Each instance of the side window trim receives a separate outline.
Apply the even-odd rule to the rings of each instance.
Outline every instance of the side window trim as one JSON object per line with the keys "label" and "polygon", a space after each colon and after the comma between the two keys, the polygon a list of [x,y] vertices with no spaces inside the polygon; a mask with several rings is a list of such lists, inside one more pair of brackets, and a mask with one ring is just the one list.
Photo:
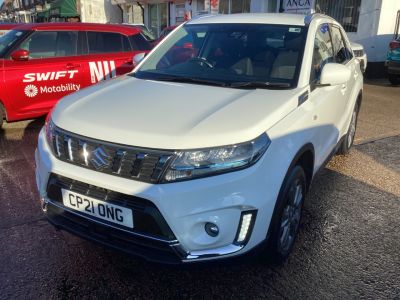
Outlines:
{"label": "side window trim", "polygon": [[343,44],[346,48],[346,43],[341,30],[340,27],[339,27],[334,24],[330,24],[330,33],[332,41],[333,48],[334,54],[334,58],[335,62],[341,64],[346,65],[351,59],[350,57],[349,59],[347,52],[346,55],[346,60],[343,62],[338,62],[337,60],[337,56],[338,52],[333,43],[333,32],[332,34],[333,28],[337,29],[340,35]]}
{"label": "side window trim", "polygon": [[79,31],[78,34],[79,51],[78,55],[86,55],[88,54],[88,50],[87,39],[86,31]]}
{"label": "side window trim", "polygon": [[[315,42],[316,37],[317,39],[318,30],[320,30],[323,25],[327,24],[329,29],[328,28],[329,41],[331,42],[334,59],[335,59],[335,55],[333,46],[331,28],[332,23],[322,23],[324,24],[319,25],[317,30],[314,36],[314,38],[313,42]],[[309,81],[310,89],[311,92],[316,89],[316,85],[317,85],[319,81],[316,77],[313,81],[311,77],[313,70],[313,65],[312,63],[311,65],[310,77]],[[313,47],[313,51],[312,55],[314,56],[314,52],[315,50]],[[313,63],[313,61],[311,62]]]}
{"label": "side window trim", "polygon": [[348,38],[347,36],[346,38],[345,32],[343,28],[339,28],[340,34],[341,32],[342,39],[346,48],[348,48],[347,55],[351,55],[348,57],[347,64],[350,61],[354,58],[354,54],[353,54],[350,42]]}

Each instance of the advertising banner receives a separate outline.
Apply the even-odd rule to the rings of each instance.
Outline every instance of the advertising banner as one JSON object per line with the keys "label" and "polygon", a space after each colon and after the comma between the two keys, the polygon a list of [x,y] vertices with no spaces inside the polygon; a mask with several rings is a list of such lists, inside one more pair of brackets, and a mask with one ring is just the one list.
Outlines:
{"label": "advertising banner", "polygon": [[309,14],[314,12],[314,1],[316,0],[283,0],[282,5],[282,9],[284,13],[303,14]]}

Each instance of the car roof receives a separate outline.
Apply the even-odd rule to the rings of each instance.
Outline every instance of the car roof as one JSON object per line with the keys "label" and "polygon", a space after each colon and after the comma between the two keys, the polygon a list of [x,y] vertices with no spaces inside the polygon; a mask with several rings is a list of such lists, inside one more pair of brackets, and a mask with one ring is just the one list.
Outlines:
{"label": "car roof", "polygon": [[0,30],[9,29],[15,28],[16,27],[21,25],[17,23],[0,23]]}
{"label": "car roof", "polygon": [[280,13],[245,13],[243,14],[215,15],[203,15],[192,20],[187,23],[190,24],[197,24],[220,23],[235,23],[272,24],[283,25],[306,26],[306,17],[311,17],[312,20],[317,19],[321,19],[334,20],[327,16],[321,14],[305,15],[296,14]]}
{"label": "car roof", "polygon": [[63,23],[32,23],[20,25],[14,28],[20,30],[35,30],[39,31],[52,30],[64,30],[87,31],[93,31],[116,32],[121,33],[127,35],[132,35],[140,33],[139,29],[134,27],[118,24],[106,24],[88,23],[70,22],[72,23],[65,22]]}

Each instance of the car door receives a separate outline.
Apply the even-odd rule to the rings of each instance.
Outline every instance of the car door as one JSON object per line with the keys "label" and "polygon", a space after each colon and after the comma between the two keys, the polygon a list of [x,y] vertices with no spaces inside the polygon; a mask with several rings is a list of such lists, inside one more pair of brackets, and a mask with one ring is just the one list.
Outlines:
{"label": "car door", "polygon": [[343,33],[339,27],[335,25],[331,25],[331,31],[333,46],[334,50],[335,62],[343,65],[347,67],[351,70],[351,74],[350,78],[347,82],[342,85],[341,89],[342,97],[338,98],[340,102],[337,118],[337,125],[340,132],[343,136],[347,131],[348,120],[352,107],[349,107],[352,105],[353,101],[350,100],[357,96],[353,95],[356,81],[358,76],[362,76],[358,65],[356,65],[349,43],[344,37]]}
{"label": "car door", "polygon": [[30,35],[19,45],[18,49],[24,49],[29,51],[29,58],[26,60],[17,61],[10,58],[4,61],[5,79],[6,86],[13,87],[6,90],[11,103],[12,109],[17,116],[21,116],[37,115],[41,113],[45,113],[52,108],[57,101],[64,96],[80,89],[80,84],[81,66],[75,62],[77,53],[77,32],[71,31],[35,31]]}
{"label": "car door", "polygon": [[340,112],[339,108],[344,96],[342,90],[342,86],[320,86],[318,85],[323,68],[326,64],[335,63],[334,52],[329,28],[329,24],[326,23],[319,26],[315,35],[314,43],[313,56],[310,77],[310,102],[312,106],[312,117],[315,130],[314,137],[314,142],[316,157],[315,165],[317,168],[325,161],[335,148],[340,136],[337,126],[337,117]]}
{"label": "car door", "polygon": [[133,55],[132,48],[128,37],[122,34],[116,32],[86,31],[87,41],[87,53],[82,59],[84,66],[84,72],[83,85],[88,86],[98,82],[119,76],[127,73],[133,70]]}

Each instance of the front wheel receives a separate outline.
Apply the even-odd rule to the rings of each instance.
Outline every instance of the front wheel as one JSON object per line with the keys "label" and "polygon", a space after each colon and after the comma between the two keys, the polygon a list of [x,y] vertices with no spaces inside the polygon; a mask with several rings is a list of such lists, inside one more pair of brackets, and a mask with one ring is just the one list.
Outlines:
{"label": "front wheel", "polygon": [[306,176],[302,167],[297,165],[289,172],[285,179],[280,192],[271,222],[270,235],[268,243],[268,258],[275,264],[280,264],[286,260],[293,248],[300,223],[305,195],[307,190],[306,185]]}
{"label": "front wheel", "polygon": [[357,125],[359,106],[357,103],[353,111],[351,120],[350,125],[348,131],[345,136],[345,137],[340,146],[337,152],[337,154],[342,155],[347,155],[353,145],[357,126]]}
{"label": "front wheel", "polygon": [[393,85],[399,85],[400,83],[400,75],[396,75],[390,74],[388,76],[389,82]]}

